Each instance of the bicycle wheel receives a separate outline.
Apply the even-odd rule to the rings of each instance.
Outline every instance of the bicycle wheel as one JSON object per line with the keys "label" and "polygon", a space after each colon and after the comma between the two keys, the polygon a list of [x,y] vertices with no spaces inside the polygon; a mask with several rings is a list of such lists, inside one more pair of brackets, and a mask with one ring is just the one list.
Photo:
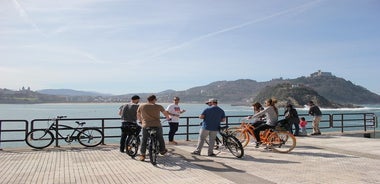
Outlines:
{"label": "bicycle wheel", "polygon": [[156,165],[157,161],[158,152],[157,147],[157,142],[158,142],[155,137],[151,137],[150,139],[149,148],[149,155],[150,161],[152,165]]}
{"label": "bicycle wheel", "polygon": [[97,146],[102,143],[102,142],[104,138],[103,134],[99,129],[93,128],[86,128],[84,129],[78,133],[78,142],[82,145],[88,147],[93,147]]}
{"label": "bicycle wheel", "polygon": [[126,153],[133,158],[137,155],[140,142],[140,140],[138,136],[134,135],[130,135],[127,140],[126,143]]}
{"label": "bicycle wheel", "polygon": [[287,132],[273,132],[268,138],[268,142],[269,142],[272,149],[277,152],[282,153],[287,153],[294,149],[296,145],[296,139],[291,133]]}
{"label": "bicycle wheel", "polygon": [[225,145],[232,154],[238,158],[241,158],[244,154],[244,150],[242,145],[239,140],[235,137],[231,135],[227,135],[225,138]]}
{"label": "bicycle wheel", "polygon": [[25,140],[27,145],[28,145],[33,148],[40,149],[46,148],[52,144],[54,140],[54,138],[53,134],[49,130],[43,129],[37,129],[28,133]]}
{"label": "bicycle wheel", "polygon": [[243,147],[246,147],[250,141],[250,137],[248,131],[246,131],[239,127],[232,127],[234,128],[230,128],[229,130],[231,133],[231,135],[235,136],[241,143]]}

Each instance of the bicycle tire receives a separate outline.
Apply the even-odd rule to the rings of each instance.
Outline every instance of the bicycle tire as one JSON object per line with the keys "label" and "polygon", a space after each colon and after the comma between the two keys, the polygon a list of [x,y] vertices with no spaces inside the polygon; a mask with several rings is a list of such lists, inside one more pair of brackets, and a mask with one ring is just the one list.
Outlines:
{"label": "bicycle tire", "polygon": [[237,138],[232,135],[227,135],[225,138],[225,145],[228,149],[235,157],[239,158],[243,157],[244,153],[244,149],[241,143]]}
{"label": "bicycle tire", "polygon": [[152,165],[156,165],[157,163],[158,150],[157,149],[157,142],[158,142],[155,137],[151,137],[150,139],[149,148],[149,155],[150,161]]}
{"label": "bicycle tire", "polygon": [[28,133],[25,140],[27,145],[33,148],[40,149],[41,149],[45,148],[49,146],[53,143],[54,139],[53,133],[51,131],[44,129],[37,129]]}
{"label": "bicycle tire", "polygon": [[246,131],[239,127],[232,127],[234,128],[230,128],[229,130],[231,133],[231,135],[235,136],[240,142],[242,144],[243,148],[247,146],[250,141],[250,136],[248,132],[249,131]]}
{"label": "bicycle tire", "polygon": [[88,147],[94,147],[99,145],[103,142],[104,136],[102,132],[98,129],[94,128],[86,128],[82,130],[78,133],[78,142],[82,145]]}
{"label": "bicycle tire", "polygon": [[126,143],[126,153],[133,158],[137,155],[139,146],[140,144],[140,138],[138,136],[134,135],[130,135],[127,140]]}
{"label": "bicycle tire", "polygon": [[284,132],[274,132],[268,137],[268,141],[270,146],[275,152],[284,153],[288,153],[293,150],[296,146],[296,139],[291,133],[283,131]]}

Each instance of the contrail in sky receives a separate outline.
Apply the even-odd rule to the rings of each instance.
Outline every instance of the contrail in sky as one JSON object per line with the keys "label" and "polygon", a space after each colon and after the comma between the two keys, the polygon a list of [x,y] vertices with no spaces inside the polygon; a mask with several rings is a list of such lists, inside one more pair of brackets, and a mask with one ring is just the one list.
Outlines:
{"label": "contrail in sky", "polygon": [[157,54],[150,57],[151,58],[157,57],[178,49],[179,49],[192,44],[199,41],[227,32],[242,28],[250,25],[268,20],[277,17],[287,14],[292,13],[297,11],[301,12],[307,9],[312,7],[316,4],[322,1],[323,0],[318,0],[310,2],[309,2],[296,7],[284,10],[265,17],[260,18],[250,21],[237,25],[233,26],[217,31],[202,35],[193,39],[182,43],[178,45],[167,48],[161,51]]}
{"label": "contrail in sky", "polygon": [[45,36],[37,25],[37,24],[34,23],[29,16],[25,10],[17,0],[12,0],[12,1],[20,16],[31,25],[32,25],[32,27],[40,33]]}

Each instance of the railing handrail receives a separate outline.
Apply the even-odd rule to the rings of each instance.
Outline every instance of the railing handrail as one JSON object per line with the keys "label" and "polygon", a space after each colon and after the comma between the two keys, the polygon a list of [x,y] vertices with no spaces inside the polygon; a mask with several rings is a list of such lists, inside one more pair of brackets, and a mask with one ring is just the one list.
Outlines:
{"label": "railing handrail", "polygon": [[[377,126],[378,126],[377,117],[374,113],[366,112],[362,113],[345,113],[323,114],[322,117],[320,127],[322,129],[326,129],[333,128],[335,129],[340,128],[343,134],[345,128],[358,128],[362,127],[365,132],[367,131],[367,127],[374,127],[374,133]],[[30,123],[26,120],[0,120],[0,149],[2,142],[18,142],[25,141],[26,136],[29,131],[35,129],[36,122],[46,122],[53,119],[33,119]],[[115,135],[107,135],[105,132],[110,129],[120,129],[120,126],[107,126],[107,121],[113,121],[120,120],[120,118],[67,118],[63,119],[54,119],[58,126],[59,122],[70,121],[97,121],[99,125],[94,127],[101,129],[104,134],[104,139],[110,138],[115,138],[120,137],[120,134]],[[201,121],[197,116],[184,116],[179,118],[183,120],[179,125],[179,129],[184,131],[178,131],[175,135],[184,136],[186,141],[190,140],[190,136],[198,134],[198,131],[191,131],[191,127],[198,127]],[[234,126],[233,125],[239,126],[241,122],[239,121],[243,118],[247,117],[249,115],[232,115],[226,117],[226,122],[222,124]],[[21,139],[7,139],[3,140],[1,136],[2,132],[22,132],[25,136]],[[3,130],[3,123],[9,123],[20,122],[24,124],[22,129],[9,129]],[[305,117],[310,124],[312,117],[307,114],[299,114],[299,117]],[[56,146],[59,146],[57,136],[56,137]],[[358,124],[353,125],[346,122],[354,122]],[[279,115],[279,119],[283,118],[283,115]],[[327,126],[323,126],[326,122],[329,124]],[[166,123],[163,127],[169,127]],[[336,125],[337,121],[341,125]],[[59,126],[56,131],[60,131]],[[353,115],[355,117],[348,118]],[[356,117],[360,116],[361,118]]]}

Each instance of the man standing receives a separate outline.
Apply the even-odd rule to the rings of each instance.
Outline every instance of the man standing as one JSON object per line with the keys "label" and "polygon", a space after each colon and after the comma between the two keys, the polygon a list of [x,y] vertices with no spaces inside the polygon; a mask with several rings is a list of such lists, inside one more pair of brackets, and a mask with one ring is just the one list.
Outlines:
{"label": "man standing", "polygon": [[169,144],[173,144],[176,145],[177,143],[178,142],[174,141],[174,136],[178,129],[179,124],[179,120],[180,114],[184,113],[185,111],[186,110],[181,110],[179,105],[178,105],[180,100],[179,97],[174,97],[173,101],[175,101],[167,107],[166,110],[169,113],[170,117],[169,126],[170,128],[168,137],[169,141]]}
{"label": "man standing", "polygon": [[217,156],[213,153],[213,149],[215,144],[215,139],[220,127],[221,122],[225,122],[225,112],[221,108],[217,106],[218,102],[216,99],[209,99],[208,103],[209,103],[210,106],[203,111],[199,118],[203,120],[199,135],[197,148],[196,149],[192,154],[196,155],[200,155],[202,147],[203,147],[205,140],[208,135],[209,139],[208,156]]}
{"label": "man standing", "polygon": [[[122,122],[121,131],[120,148],[120,152],[124,152],[125,150],[125,146],[126,140],[128,136],[129,135],[135,132],[129,132],[129,126],[133,126],[134,125],[138,127],[139,127],[141,127],[137,125],[137,110],[139,105],[138,105],[140,98],[139,96],[135,95],[131,97],[131,102],[120,107],[119,110],[119,115],[121,116]],[[138,134],[140,133],[141,129],[142,128],[140,128],[134,133]]]}
{"label": "man standing", "polygon": [[137,117],[140,121],[142,124],[143,130],[142,137],[142,141],[140,151],[141,155],[138,158],[138,160],[143,161],[145,160],[147,141],[149,135],[148,134],[147,128],[158,128],[157,131],[157,137],[159,142],[160,148],[160,154],[163,155],[167,152],[167,149],[166,149],[162,131],[162,127],[160,119],[160,112],[167,118],[165,119],[169,119],[169,115],[167,111],[165,111],[164,107],[155,103],[158,101],[155,95],[152,95],[147,98],[148,102],[139,106],[137,110]]}
{"label": "man standing", "polygon": [[312,124],[313,132],[311,135],[321,135],[321,134],[320,130],[319,125],[322,115],[322,114],[318,106],[315,105],[313,101],[309,101],[308,105],[309,105],[310,108],[308,114],[312,116],[313,116]]}

